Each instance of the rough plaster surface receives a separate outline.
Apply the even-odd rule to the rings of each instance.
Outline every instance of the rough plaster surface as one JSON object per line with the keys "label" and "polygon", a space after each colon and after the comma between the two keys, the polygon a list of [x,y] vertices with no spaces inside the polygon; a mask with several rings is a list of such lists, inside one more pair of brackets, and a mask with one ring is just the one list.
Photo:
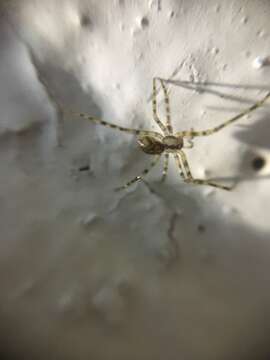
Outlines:
{"label": "rough plaster surface", "polygon": [[[214,136],[196,140],[194,149],[186,151],[195,176],[215,178],[221,182],[238,184],[232,193],[182,184],[173,161],[166,184],[158,184],[161,170],[158,166],[150,176],[152,192],[142,183],[120,194],[112,190],[137,174],[150,161],[137,147],[135,138],[73,117],[64,117],[57,105],[91,114],[120,125],[155,129],[151,113],[152,77],[159,76],[177,82],[169,85],[173,122],[176,129],[204,129],[217,125],[261,98],[269,87],[269,70],[268,66],[270,27],[270,3],[266,1],[197,1],[193,0],[111,1],[26,0],[5,2],[2,6],[0,42],[0,149],[1,164],[0,187],[0,305],[1,326],[5,347],[30,358],[70,359],[211,360],[255,358],[265,353],[270,319],[269,269],[270,265],[269,222],[269,105]],[[200,91],[185,89],[179,85],[179,80],[209,83]],[[267,165],[259,172],[254,172],[251,165],[256,155],[264,156]],[[159,104],[162,112],[163,99],[160,95]],[[89,166],[87,172],[78,170]]]}

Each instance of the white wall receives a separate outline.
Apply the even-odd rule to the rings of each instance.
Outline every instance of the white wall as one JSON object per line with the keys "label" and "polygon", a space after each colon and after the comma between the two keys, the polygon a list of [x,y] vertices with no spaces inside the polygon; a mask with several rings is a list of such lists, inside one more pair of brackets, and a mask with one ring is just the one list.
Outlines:
{"label": "white wall", "polygon": [[[155,168],[149,177],[153,193],[142,183],[118,194],[112,190],[137,175],[151,160],[137,147],[136,138],[71,116],[63,116],[58,106],[92,115],[122,126],[157,130],[152,118],[151,107],[152,77],[157,76],[167,79],[210,83],[203,93],[169,84],[173,124],[176,130],[205,129],[218,125],[263,97],[270,88],[268,63],[270,28],[269,22],[270,6],[268,1],[229,0],[220,2],[187,0],[132,1],[56,0],[38,1],[26,0],[6,2],[2,7],[0,42],[0,271],[0,317],[7,348],[11,346],[22,352],[52,359],[134,359],[203,360],[242,359],[264,352],[269,324],[269,274],[270,260],[269,229],[269,172],[270,168],[269,135],[269,104],[215,135],[194,140],[194,149],[186,151],[194,177],[214,178],[222,184],[238,184],[231,192],[183,183],[172,160],[166,184],[159,184],[162,166]],[[262,171],[254,171],[252,163],[255,156],[263,156],[266,162]],[[158,99],[162,118],[163,100],[160,92]],[[77,170],[89,165],[90,171]]]}

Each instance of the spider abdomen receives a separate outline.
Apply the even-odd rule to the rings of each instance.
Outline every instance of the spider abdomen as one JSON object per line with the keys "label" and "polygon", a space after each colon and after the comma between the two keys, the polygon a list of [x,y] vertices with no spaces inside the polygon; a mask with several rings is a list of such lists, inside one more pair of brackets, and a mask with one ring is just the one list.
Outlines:
{"label": "spider abdomen", "polygon": [[165,145],[159,140],[154,137],[150,136],[143,136],[138,139],[138,143],[143,151],[148,154],[154,155],[153,154],[157,155],[163,153],[163,152],[165,149]]}

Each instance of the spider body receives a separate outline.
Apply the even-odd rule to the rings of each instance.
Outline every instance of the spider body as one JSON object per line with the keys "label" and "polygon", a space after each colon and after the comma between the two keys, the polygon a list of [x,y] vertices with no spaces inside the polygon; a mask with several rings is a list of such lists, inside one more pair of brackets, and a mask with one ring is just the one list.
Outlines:
{"label": "spider body", "polygon": [[138,143],[143,152],[147,154],[154,155],[158,155],[164,153],[162,152],[172,153],[182,149],[183,145],[183,138],[180,136],[177,137],[172,135],[163,136],[161,140],[153,136],[145,136],[141,137],[138,139]]}
{"label": "spider body", "polygon": [[[248,108],[239,114],[215,127],[210,129],[199,131],[195,131],[191,129],[187,131],[174,132],[171,123],[170,115],[169,96],[163,80],[159,78],[153,78],[153,92],[152,103],[153,117],[160,129],[162,133],[154,131],[127,128],[120,126],[80,113],[72,113],[79,116],[102,125],[138,136],[137,140],[138,144],[143,152],[150,155],[154,155],[154,159],[150,164],[150,166],[142,171],[141,175],[135,177],[128,182],[123,186],[116,189],[121,190],[126,188],[138,181],[142,180],[144,175],[148,174],[153,167],[157,164],[164,153],[164,163],[162,177],[163,182],[167,176],[169,155],[173,155],[178,168],[180,177],[187,183],[191,183],[197,185],[206,185],[230,191],[232,187],[225,186],[206,179],[197,179],[193,177],[190,169],[186,155],[183,149],[193,147],[192,139],[199,136],[207,136],[216,133],[225,127],[257,109],[263,105],[270,96],[270,92],[267,93],[265,97]],[[156,81],[159,80],[164,94],[165,103],[166,119],[165,124],[161,121],[157,113],[156,90]],[[188,145],[185,143],[187,139]]]}

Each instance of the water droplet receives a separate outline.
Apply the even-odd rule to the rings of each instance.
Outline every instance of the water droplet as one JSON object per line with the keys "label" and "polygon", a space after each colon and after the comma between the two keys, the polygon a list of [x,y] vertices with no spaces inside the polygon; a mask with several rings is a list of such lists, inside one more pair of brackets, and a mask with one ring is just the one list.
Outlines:
{"label": "water droplet", "polygon": [[175,13],[172,9],[170,12],[169,10],[168,17],[169,19],[173,18],[175,14]]}
{"label": "water droplet", "polygon": [[256,57],[252,63],[253,68],[258,69],[262,68],[264,66],[269,66],[270,64],[270,57],[263,57],[257,56],[259,57]]}
{"label": "water droplet", "polygon": [[149,21],[147,17],[145,16],[141,17],[137,17],[136,20],[137,25],[142,29],[143,29],[149,26]]}
{"label": "water droplet", "polygon": [[249,17],[245,16],[240,20],[242,24],[246,24],[248,22],[248,18]]}
{"label": "water droplet", "polygon": [[115,89],[120,90],[121,86],[120,83],[115,83],[113,86]]}
{"label": "water droplet", "polygon": [[143,59],[143,53],[140,53],[136,55],[136,60],[139,61]]}
{"label": "water droplet", "polygon": [[211,50],[211,54],[213,55],[217,55],[219,53],[219,49],[217,47],[213,47]]}
{"label": "water droplet", "polygon": [[98,215],[97,217],[97,214],[93,213],[89,213],[88,215],[81,219],[80,218],[80,223],[85,226],[86,226],[90,225],[93,221],[97,219]]}
{"label": "water droplet", "polygon": [[226,71],[228,68],[228,64],[223,64],[222,69],[224,71]]}
{"label": "water droplet", "polygon": [[200,111],[200,115],[203,116],[205,116],[207,112],[205,111],[207,110],[203,109]]}
{"label": "water droplet", "polygon": [[260,38],[264,38],[266,36],[266,32],[264,30],[260,30],[255,34]]}
{"label": "water droplet", "polygon": [[214,9],[216,13],[219,13],[221,8],[221,5],[219,4],[217,4]]}

